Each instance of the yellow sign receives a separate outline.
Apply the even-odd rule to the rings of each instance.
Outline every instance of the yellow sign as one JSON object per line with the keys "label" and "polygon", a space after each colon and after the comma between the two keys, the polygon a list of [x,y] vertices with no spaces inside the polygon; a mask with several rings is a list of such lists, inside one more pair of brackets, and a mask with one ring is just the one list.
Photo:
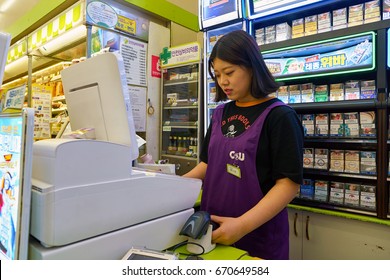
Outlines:
{"label": "yellow sign", "polygon": [[123,16],[118,15],[118,21],[115,27],[116,29],[135,35],[136,33],[136,21],[130,19]]}

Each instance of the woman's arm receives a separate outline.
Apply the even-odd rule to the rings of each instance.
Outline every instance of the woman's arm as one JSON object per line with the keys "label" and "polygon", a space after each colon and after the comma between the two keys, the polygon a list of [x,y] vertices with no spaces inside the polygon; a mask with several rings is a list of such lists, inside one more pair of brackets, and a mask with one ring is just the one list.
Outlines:
{"label": "woman's arm", "polygon": [[203,162],[200,162],[199,164],[190,171],[187,173],[183,175],[183,177],[196,178],[203,180],[205,177],[207,166],[207,164]]}
{"label": "woman's arm", "polygon": [[212,220],[220,224],[220,226],[217,230],[213,231],[213,242],[228,245],[230,245],[237,241],[250,232],[267,222],[275,216],[290,203],[291,200],[296,196],[299,186],[300,185],[287,178],[276,180],[276,183],[266,195],[255,206],[239,217],[236,218],[222,217],[211,215]]}

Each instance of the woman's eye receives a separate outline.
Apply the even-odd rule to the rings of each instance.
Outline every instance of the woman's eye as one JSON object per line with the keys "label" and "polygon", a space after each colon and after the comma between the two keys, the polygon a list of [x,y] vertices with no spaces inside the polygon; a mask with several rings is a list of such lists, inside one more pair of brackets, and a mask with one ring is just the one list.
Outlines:
{"label": "woman's eye", "polygon": [[231,76],[233,73],[233,71],[226,73],[226,75]]}

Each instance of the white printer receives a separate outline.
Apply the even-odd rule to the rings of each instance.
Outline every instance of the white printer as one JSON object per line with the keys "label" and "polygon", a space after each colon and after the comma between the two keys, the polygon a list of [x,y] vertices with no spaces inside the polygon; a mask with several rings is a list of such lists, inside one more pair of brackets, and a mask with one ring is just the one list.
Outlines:
{"label": "white printer", "polygon": [[188,218],[194,211],[193,207],[198,197],[202,180],[185,178],[179,176],[135,170],[131,169],[130,147],[106,141],[65,139],[49,139],[35,142],[33,148],[32,199],[29,259],[120,259],[132,246],[141,246],[157,250],[166,249],[184,240],[179,234],[181,228]]}

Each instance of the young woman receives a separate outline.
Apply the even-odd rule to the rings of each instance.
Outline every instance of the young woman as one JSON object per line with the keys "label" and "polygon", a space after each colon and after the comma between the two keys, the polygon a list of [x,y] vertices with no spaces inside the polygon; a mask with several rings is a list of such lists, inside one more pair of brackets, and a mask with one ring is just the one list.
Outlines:
{"label": "young woman", "polygon": [[295,111],[276,98],[268,96],[278,89],[278,85],[266,66],[257,44],[253,37],[241,30],[228,33],[218,40],[213,49],[209,59],[209,73],[216,82],[216,101],[231,100],[218,106],[215,110],[202,147],[199,165],[183,176],[203,179],[203,189],[201,203],[201,210],[210,212],[212,221],[221,224],[212,234],[213,242],[228,245],[232,245],[247,251],[252,256],[267,259],[288,259],[289,251],[289,226],[286,206],[296,195],[302,181],[303,165],[303,130],[299,119]]}

